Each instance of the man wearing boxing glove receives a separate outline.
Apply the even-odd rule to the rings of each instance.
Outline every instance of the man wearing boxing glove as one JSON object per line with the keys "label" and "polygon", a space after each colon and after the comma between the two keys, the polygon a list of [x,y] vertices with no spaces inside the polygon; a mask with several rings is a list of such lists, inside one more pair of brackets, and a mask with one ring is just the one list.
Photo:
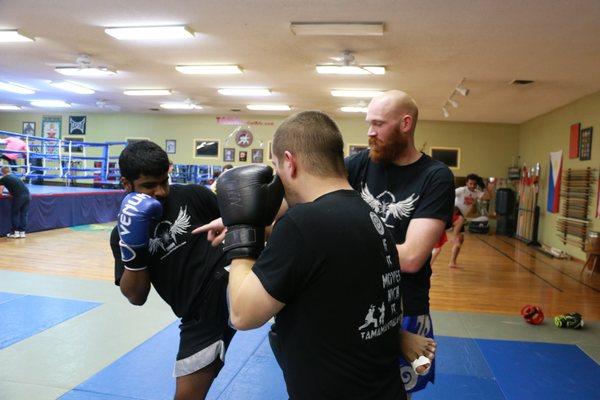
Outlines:
{"label": "man wearing boxing glove", "polygon": [[115,283],[120,286],[121,292],[134,305],[144,305],[152,285],[173,311],[181,319],[179,348],[173,373],[176,378],[176,388],[175,399],[203,399],[223,364],[225,352],[234,332],[228,325],[228,315],[226,299],[227,273],[224,268],[226,261],[222,249],[210,246],[205,237],[190,235],[192,227],[201,225],[220,216],[215,195],[210,190],[198,185],[168,185],[169,162],[167,154],[157,145],[148,141],[140,141],[127,146],[120,155],[119,162],[122,183],[128,193],[122,202],[117,224],[111,235],[111,246],[115,260]]}
{"label": "man wearing boxing glove", "polygon": [[280,205],[281,193],[279,182],[268,167],[257,166],[239,167],[223,174],[217,184],[218,200],[223,222],[227,229],[224,246],[228,259],[232,260],[228,288],[231,319],[236,328],[244,330],[259,327],[275,316],[276,338],[271,343],[285,378],[290,399],[322,399],[326,398],[396,400],[406,398],[397,362],[400,351],[397,338],[401,317],[400,269],[392,235],[347,181],[343,157],[343,139],[335,123],[325,114],[318,112],[303,112],[286,119],[276,131],[273,142],[273,161],[285,190],[285,197],[291,208],[276,224],[264,250],[264,227],[270,223]]}

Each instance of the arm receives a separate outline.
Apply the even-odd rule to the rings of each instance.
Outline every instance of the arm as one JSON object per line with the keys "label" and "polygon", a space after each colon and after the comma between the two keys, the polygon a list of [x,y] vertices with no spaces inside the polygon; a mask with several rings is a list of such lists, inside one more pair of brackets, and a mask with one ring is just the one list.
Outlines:
{"label": "arm", "polygon": [[280,302],[275,299],[267,292],[258,278],[251,270],[255,260],[246,258],[244,259],[235,259],[232,261],[229,279],[228,291],[230,306],[230,319],[235,328],[239,330],[247,330],[256,328],[263,325],[283,308],[285,304]]}
{"label": "arm", "polygon": [[150,280],[150,276],[148,270],[133,271],[125,269],[120,280],[120,288],[121,292],[128,300],[132,305],[141,306],[146,302],[151,287]]}
{"label": "arm", "polygon": [[397,245],[400,264],[402,272],[413,273],[418,272],[420,268],[424,265],[434,246],[438,241],[445,228],[445,222],[439,219],[427,218],[415,218],[409,224],[404,244]]}

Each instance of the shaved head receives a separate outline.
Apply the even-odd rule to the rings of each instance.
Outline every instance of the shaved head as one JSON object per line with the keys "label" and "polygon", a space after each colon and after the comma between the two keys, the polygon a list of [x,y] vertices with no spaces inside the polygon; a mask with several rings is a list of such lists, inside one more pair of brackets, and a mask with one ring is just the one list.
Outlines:
{"label": "shaved head", "polygon": [[389,90],[378,96],[373,98],[368,108],[372,106],[379,109],[382,113],[390,118],[401,118],[404,114],[408,114],[412,116],[415,123],[418,117],[418,107],[413,98],[403,91],[397,90]]}

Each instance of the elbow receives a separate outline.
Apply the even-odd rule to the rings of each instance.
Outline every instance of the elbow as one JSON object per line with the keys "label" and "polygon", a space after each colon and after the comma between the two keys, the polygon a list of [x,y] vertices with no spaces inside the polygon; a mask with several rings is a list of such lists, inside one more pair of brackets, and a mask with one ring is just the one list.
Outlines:
{"label": "elbow", "polygon": [[249,330],[254,328],[256,327],[247,320],[240,315],[235,313],[231,313],[230,318],[231,325],[237,330],[242,331]]}
{"label": "elbow", "polygon": [[121,287],[121,291],[123,295],[127,298],[130,304],[137,306],[142,306],[146,302],[148,295],[148,293],[140,293],[132,291],[123,290]]}
{"label": "elbow", "polygon": [[410,273],[415,273],[419,271],[422,267],[425,261],[425,260],[420,257],[409,257],[404,260],[402,260],[400,264],[401,272]]}

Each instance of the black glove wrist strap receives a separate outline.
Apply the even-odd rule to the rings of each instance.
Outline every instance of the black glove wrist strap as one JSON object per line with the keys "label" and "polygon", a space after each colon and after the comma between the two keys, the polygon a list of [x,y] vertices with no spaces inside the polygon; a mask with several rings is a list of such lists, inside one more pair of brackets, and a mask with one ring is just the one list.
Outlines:
{"label": "black glove wrist strap", "polygon": [[228,258],[258,258],[264,246],[265,236],[265,228],[261,227],[246,225],[235,225],[227,227],[227,232],[223,244],[224,251],[228,253]]}

